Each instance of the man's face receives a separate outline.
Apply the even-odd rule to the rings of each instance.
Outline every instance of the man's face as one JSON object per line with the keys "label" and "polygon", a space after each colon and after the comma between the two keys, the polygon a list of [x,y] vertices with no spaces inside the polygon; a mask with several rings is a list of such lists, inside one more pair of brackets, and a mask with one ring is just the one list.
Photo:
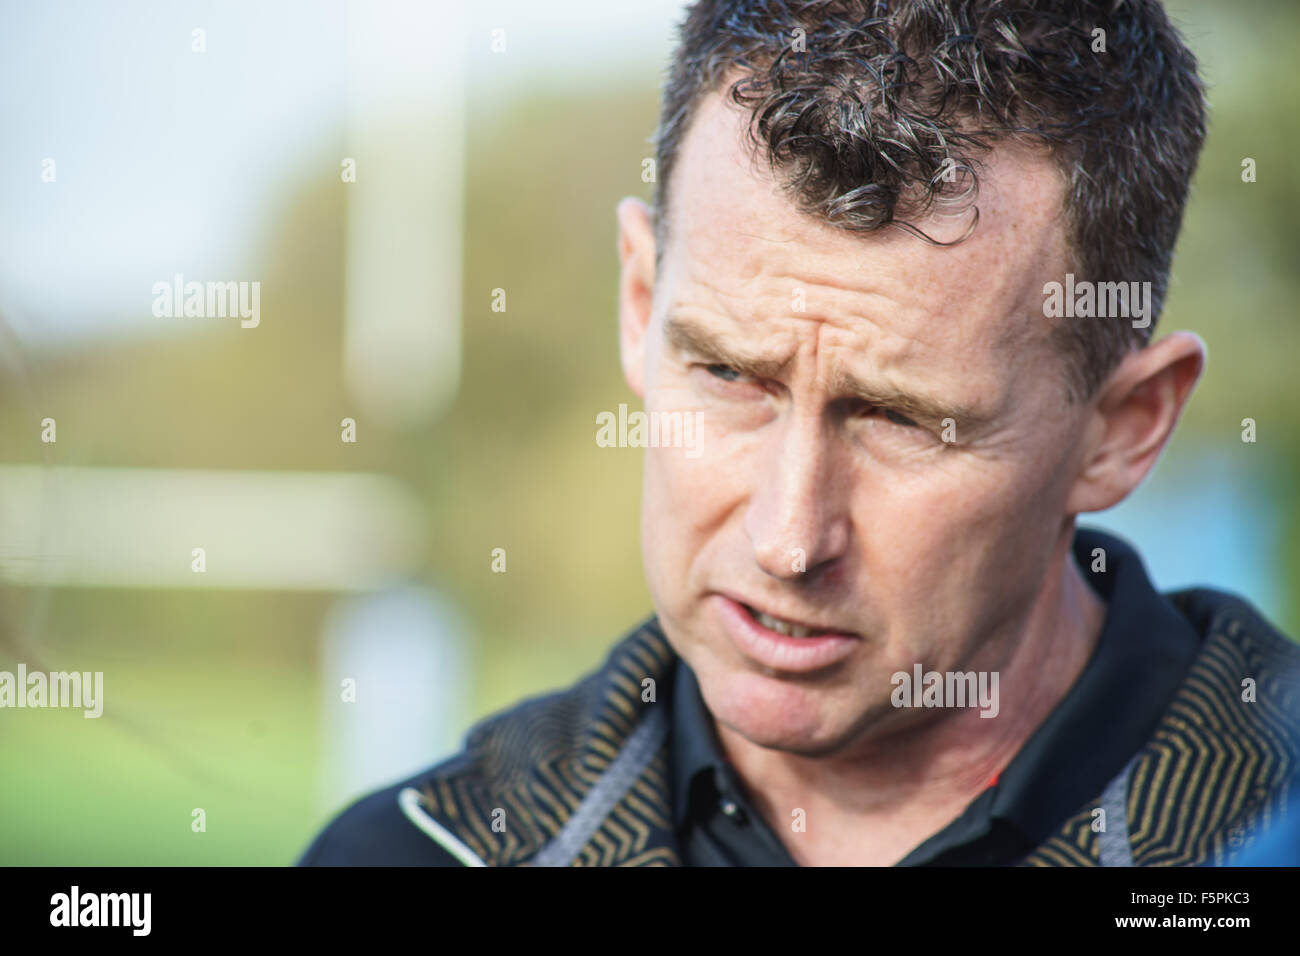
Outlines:
{"label": "man's face", "polygon": [[[1048,342],[1042,285],[1066,272],[1059,176],[1047,158],[998,147],[980,181],[978,228],[968,240],[944,249],[892,228],[868,235],[844,232],[800,213],[743,145],[744,115],[715,95],[703,104],[673,171],[667,242],[641,339],[624,331],[624,366],[647,411],[697,415],[699,455],[672,446],[646,449],[642,521],[645,569],[654,604],[671,643],[696,671],[709,710],[723,724],[756,744],[811,755],[834,752],[925,716],[891,707],[892,675],[921,663],[925,670],[998,670],[1018,629],[1047,591],[1049,564],[1064,538],[1066,497],[1080,467],[1079,442],[1087,411],[1063,401],[1064,361]],[[940,241],[964,234],[970,209],[914,222]],[[784,635],[765,626],[761,613],[811,628],[812,636]]]}

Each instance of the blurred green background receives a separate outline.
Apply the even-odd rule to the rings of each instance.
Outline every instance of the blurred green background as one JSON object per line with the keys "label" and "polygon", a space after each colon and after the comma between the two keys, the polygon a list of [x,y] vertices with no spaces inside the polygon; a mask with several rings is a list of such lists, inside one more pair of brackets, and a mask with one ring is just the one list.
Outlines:
{"label": "blurred green background", "polygon": [[[650,196],[640,174],[656,119],[657,86],[676,4],[646,4],[654,30],[626,30],[639,55],[592,54],[574,37],[595,6],[577,3],[555,7],[549,31],[533,30],[520,4],[490,4],[465,19],[466,34],[482,47],[503,22],[529,76],[511,82],[484,56],[465,61],[463,182],[460,386],[434,420],[403,428],[360,416],[343,374],[349,196],[337,173],[344,132],[325,118],[313,146],[298,148],[268,229],[247,239],[262,283],[262,326],[250,332],[222,320],[158,334],[136,328],[10,342],[0,430],[7,466],[373,473],[391,477],[419,503],[421,550],[400,582],[443,596],[456,610],[470,654],[462,705],[424,748],[430,763],[473,721],[526,695],[570,683],[649,610],[638,545],[639,451],[595,446],[595,413],[634,400],[622,382],[616,356],[614,205],[622,195]],[[290,862],[361,781],[322,789],[329,709],[338,679],[323,662],[322,635],[343,595],[325,588],[46,585],[5,580],[0,668],[104,670],[107,706],[99,721],[72,710],[0,710],[0,864],[281,864]],[[1146,488],[1100,520],[1135,538],[1163,587],[1206,582],[1243,591],[1290,633],[1300,632],[1297,484],[1300,480],[1300,416],[1296,415],[1300,244],[1295,71],[1300,9],[1290,4],[1170,3],[1211,82],[1212,132],[1198,172],[1161,329],[1192,328],[1209,343],[1210,366],[1173,446]],[[271,31],[270,46],[292,44],[294,31],[256,22],[249,6],[226,15],[231,28]],[[58,497],[4,503],[52,525],[60,520]],[[359,441],[340,442],[339,420],[357,416]],[[41,418],[58,420],[58,444],[39,442]],[[3,227],[17,243],[27,227],[20,208]],[[97,110],[109,122],[130,100],[106,98]],[[348,4],[318,6],[316,16],[347,20]],[[1241,182],[1242,157],[1257,160],[1258,182]],[[1256,419],[1258,442],[1241,442],[1241,420]],[[492,573],[491,550],[506,549],[508,572]],[[207,832],[191,831],[191,808],[206,810]],[[212,63],[214,89],[238,62]],[[507,312],[492,311],[493,288],[508,290]],[[20,313],[42,322],[39,295]],[[566,62],[588,59],[576,75]]]}

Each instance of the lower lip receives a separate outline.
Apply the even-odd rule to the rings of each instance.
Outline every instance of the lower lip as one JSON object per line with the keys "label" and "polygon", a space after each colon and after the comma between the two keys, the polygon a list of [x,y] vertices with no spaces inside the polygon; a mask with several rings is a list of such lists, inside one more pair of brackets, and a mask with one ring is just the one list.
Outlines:
{"label": "lower lip", "polygon": [[724,596],[716,595],[723,625],[734,644],[745,656],[766,667],[787,672],[811,672],[839,662],[852,653],[860,639],[853,635],[833,633],[822,634],[801,638],[786,636],[761,625],[742,604]]}

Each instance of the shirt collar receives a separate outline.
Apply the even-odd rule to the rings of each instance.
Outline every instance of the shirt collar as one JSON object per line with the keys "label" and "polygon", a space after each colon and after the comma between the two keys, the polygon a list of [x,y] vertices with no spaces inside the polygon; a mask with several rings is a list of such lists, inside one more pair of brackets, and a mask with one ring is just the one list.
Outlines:
{"label": "shirt collar", "polygon": [[715,737],[713,721],[703,701],[696,676],[685,660],[679,657],[673,684],[672,741],[671,751],[673,764],[672,779],[674,802],[674,824],[680,828],[689,818],[693,788],[696,779],[704,774],[713,782],[728,764]]}
{"label": "shirt collar", "polygon": [[[1095,530],[1078,529],[1073,544],[1074,558],[1093,588],[1108,606],[1096,649],[1080,677],[997,779],[992,800],[985,794],[975,800],[968,812],[1009,821],[1031,841],[1042,842],[1084,801],[1096,795],[1149,738],[1194,656],[1200,640],[1193,626],[1153,587],[1135,550],[1118,538]],[[679,657],[673,684],[672,745],[672,781],[675,825],[680,828],[690,817],[696,781],[702,774],[715,784],[730,779],[731,770],[716,739],[712,721],[691,668]]]}

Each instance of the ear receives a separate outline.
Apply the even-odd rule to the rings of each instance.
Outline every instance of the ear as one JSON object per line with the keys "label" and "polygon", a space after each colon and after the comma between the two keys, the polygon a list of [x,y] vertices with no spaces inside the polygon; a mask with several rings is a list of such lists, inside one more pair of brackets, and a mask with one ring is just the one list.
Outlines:
{"label": "ear", "polygon": [[655,238],[651,214],[645,203],[636,198],[624,198],[617,207],[618,243],[620,262],[619,301],[620,354],[625,378],[632,391],[640,398],[644,398],[644,375],[647,334],[652,311],[652,299],[655,277]]}
{"label": "ear", "polygon": [[1086,446],[1080,474],[1067,499],[1067,514],[1107,509],[1125,499],[1147,475],[1169,438],[1203,370],[1206,357],[1205,343],[1191,332],[1176,332],[1153,344],[1128,354],[1103,384],[1094,400],[1093,418],[1086,430]]}

